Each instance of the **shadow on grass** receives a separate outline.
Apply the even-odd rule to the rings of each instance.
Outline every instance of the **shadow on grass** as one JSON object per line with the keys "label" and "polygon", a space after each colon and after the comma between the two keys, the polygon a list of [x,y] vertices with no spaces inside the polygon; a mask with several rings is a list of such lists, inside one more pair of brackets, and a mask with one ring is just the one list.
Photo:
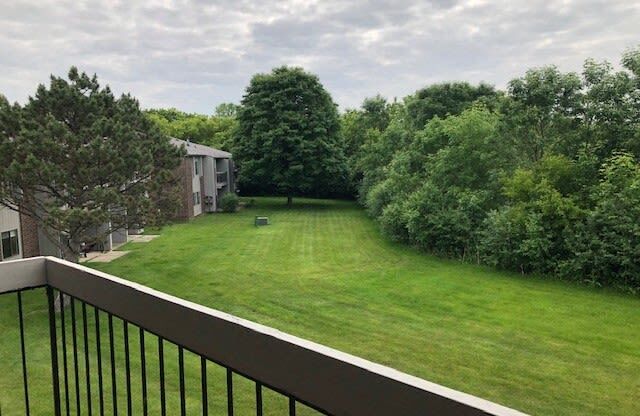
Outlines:
{"label": "shadow on grass", "polygon": [[288,206],[286,197],[242,197],[241,199],[246,205],[246,209],[262,209],[288,211],[301,211],[312,210],[317,211],[319,210],[354,209],[358,208],[354,201],[350,200],[335,200],[308,198],[294,198],[292,206]]}

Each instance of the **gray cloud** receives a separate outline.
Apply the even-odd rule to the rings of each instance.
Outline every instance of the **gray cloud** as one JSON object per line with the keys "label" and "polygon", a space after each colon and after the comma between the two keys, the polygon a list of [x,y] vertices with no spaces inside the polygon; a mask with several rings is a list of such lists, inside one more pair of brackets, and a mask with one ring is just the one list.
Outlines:
{"label": "gray cloud", "polygon": [[0,91],[11,100],[24,102],[40,83],[48,81],[49,74],[64,75],[71,65],[99,75],[100,80],[118,92],[131,92],[145,107],[174,106],[184,110],[208,113],[220,102],[239,101],[252,75],[285,64],[301,66],[317,74],[342,108],[358,105],[365,97],[380,93],[388,97],[402,97],[431,82],[460,79],[489,82],[501,87],[533,66],[556,64],[563,70],[579,71],[585,58],[605,59],[617,63],[624,49],[640,44],[640,6],[637,1],[567,0],[552,2],[537,0],[504,1],[466,0],[425,1],[421,0],[315,1],[289,0],[250,1],[158,0],[139,5],[125,0],[111,1],[32,0],[3,3],[0,18]]}

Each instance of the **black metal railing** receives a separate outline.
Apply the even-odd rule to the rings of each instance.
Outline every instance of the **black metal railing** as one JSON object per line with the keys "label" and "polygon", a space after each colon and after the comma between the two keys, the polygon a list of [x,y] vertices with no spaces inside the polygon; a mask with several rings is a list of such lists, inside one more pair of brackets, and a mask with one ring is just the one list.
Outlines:
{"label": "black metal railing", "polygon": [[[322,346],[216,311],[77,265],[51,258],[38,258],[14,262],[0,263],[0,294],[17,293],[17,313],[20,348],[24,414],[85,415],[141,415],[278,414],[429,415],[522,415],[513,410],[403,374]],[[31,325],[36,325],[42,316],[45,301],[49,335],[30,331],[25,322],[25,312],[29,313]],[[42,374],[43,361],[30,363],[31,358],[49,354],[50,377],[32,378],[34,371]],[[30,394],[35,386],[40,393],[48,389],[53,400]],[[0,359],[0,368],[16,358],[3,353]],[[33,302],[26,312],[23,297],[26,291]],[[35,344],[26,342],[28,335],[38,339]],[[5,314],[10,313],[3,302],[0,309]],[[0,412],[16,411],[15,406]],[[16,403],[16,398],[9,398],[9,403]]]}
{"label": "black metal railing", "polygon": [[[147,356],[154,353],[148,351],[149,333],[143,328],[60,291],[47,286],[46,293],[49,311],[51,334],[46,341],[50,343],[53,398],[53,414],[58,415],[94,414],[102,416],[106,414],[149,415],[151,407],[160,410],[151,414],[188,414],[185,375],[185,355],[190,354],[197,356],[200,368],[199,414],[209,415],[209,367],[216,366],[223,368],[226,391],[224,395],[226,414],[233,415],[237,406],[234,400],[234,378],[243,377],[230,368],[211,362],[201,355],[190,352],[180,345],[174,344],[176,352],[179,410],[168,412],[165,362],[166,358],[165,345],[171,343],[162,337],[153,335],[157,348],[151,361],[158,367],[154,380],[148,376]],[[24,326],[24,312],[22,297],[23,289],[17,292],[18,306],[18,320],[20,336],[20,354],[22,363],[25,415],[31,414]],[[255,413],[262,416],[264,410],[262,395],[264,384],[247,378],[255,385]],[[296,398],[290,395],[283,395],[287,400],[287,408],[290,415],[295,415],[298,404]],[[137,363],[138,374],[133,374],[131,357],[139,353]],[[132,340],[130,336],[132,327],[137,329],[137,340]],[[133,384],[137,381],[140,387],[134,394]],[[156,406],[149,402],[150,396],[157,400]],[[105,320],[107,324],[105,335],[103,331]],[[153,385],[157,389],[156,394],[152,394]],[[108,354],[103,357],[103,346]],[[102,340],[106,335],[108,340],[103,344]]]}

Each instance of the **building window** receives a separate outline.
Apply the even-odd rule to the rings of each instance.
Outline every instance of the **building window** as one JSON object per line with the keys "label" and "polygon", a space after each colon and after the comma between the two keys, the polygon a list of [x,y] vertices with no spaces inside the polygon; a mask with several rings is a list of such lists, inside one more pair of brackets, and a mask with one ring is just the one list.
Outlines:
{"label": "building window", "polygon": [[15,256],[20,253],[19,249],[18,232],[17,230],[18,229],[0,233],[1,234],[2,258],[7,258]]}
{"label": "building window", "polygon": [[193,194],[193,201],[194,205],[199,205],[200,203],[200,192],[196,192],[194,193]]}
{"label": "building window", "polygon": [[198,158],[194,158],[194,174],[195,176],[199,176],[201,173],[201,169],[200,164],[201,166],[200,159]]}

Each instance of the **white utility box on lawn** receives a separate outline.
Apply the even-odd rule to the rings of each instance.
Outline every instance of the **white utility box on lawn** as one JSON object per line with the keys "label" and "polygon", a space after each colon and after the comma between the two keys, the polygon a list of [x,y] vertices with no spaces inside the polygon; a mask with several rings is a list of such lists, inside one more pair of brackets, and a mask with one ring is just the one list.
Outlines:
{"label": "white utility box on lawn", "polygon": [[260,226],[269,225],[269,221],[268,217],[264,216],[256,216],[255,219],[255,226]]}

